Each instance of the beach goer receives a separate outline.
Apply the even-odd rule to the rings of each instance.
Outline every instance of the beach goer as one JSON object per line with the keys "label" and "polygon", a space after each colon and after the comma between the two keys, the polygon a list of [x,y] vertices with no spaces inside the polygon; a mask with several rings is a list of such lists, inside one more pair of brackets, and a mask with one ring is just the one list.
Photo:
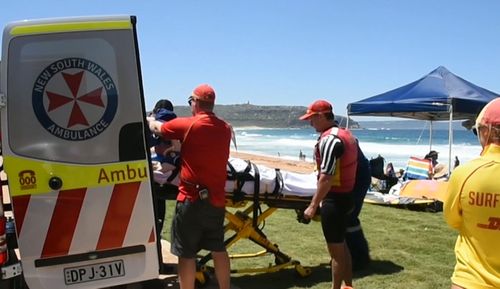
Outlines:
{"label": "beach goer", "polygon": [[[169,140],[161,139],[156,135],[152,133],[149,138],[149,145],[152,149],[152,155],[153,168],[157,163],[160,170],[173,169],[179,165],[180,143],[178,140]],[[148,118],[152,120],[157,120],[163,122],[169,121],[177,117],[173,110],[173,104],[167,99],[160,99],[156,104]],[[155,192],[154,196],[156,204],[156,209],[157,215],[156,220],[157,228],[157,237],[161,239],[161,232],[163,228],[166,210],[166,199],[162,197],[159,188],[155,188]]]}
{"label": "beach goer", "polygon": [[321,205],[320,211],[322,228],[332,262],[332,289],[340,289],[343,283],[347,286],[352,286],[352,264],[351,255],[346,240],[346,231],[353,211],[355,207],[353,192],[356,181],[356,172],[358,165],[359,148],[358,143],[349,130],[340,128],[335,121],[332,105],[326,100],[317,100],[308,107],[306,114],[300,117],[301,120],[309,120],[312,127],[320,134],[315,149],[314,158],[316,162],[318,174],[317,188],[309,205],[304,212],[304,218],[309,219],[314,217],[319,206]]}
{"label": "beach goer", "polygon": [[500,174],[500,98],[496,98],[485,106],[477,117],[475,128],[479,141],[482,147],[482,151],[479,157],[456,168],[450,178],[447,193],[447,197],[444,203],[444,217],[449,226],[458,230],[459,234],[455,244],[456,264],[451,279],[453,289],[472,288],[500,288],[500,251],[497,246],[500,242],[500,182],[498,178]]}
{"label": "beach goer", "polygon": [[[179,166],[180,158],[180,140],[173,140],[161,139],[153,133],[149,145],[153,147],[153,151],[152,161],[156,161],[160,163],[164,171],[172,170]],[[156,103],[154,108],[152,112],[148,118],[163,122],[169,121],[177,117],[173,110],[173,106],[171,102],[167,99],[161,99]]]}
{"label": "beach goer", "polygon": [[447,169],[445,165],[443,164],[438,163],[438,152],[432,149],[429,153],[424,156],[424,159],[427,159],[431,161],[432,166],[432,170],[430,173],[429,178],[432,179],[437,179],[441,178],[446,177],[447,173]]}
{"label": "beach goer", "polygon": [[454,169],[458,167],[460,164],[460,162],[457,156],[455,156],[454,165]]}
{"label": "beach goer", "polygon": [[439,163],[437,162],[438,156],[438,152],[434,150],[431,150],[430,152],[426,154],[424,158],[430,160],[431,160],[432,165],[435,166]]}
{"label": "beach goer", "polygon": [[231,138],[231,129],[228,123],[218,118],[213,111],[216,95],[214,89],[205,83],[195,88],[188,100],[193,117],[179,117],[168,122],[149,121],[150,130],[166,139],[177,139],[182,141],[181,152],[181,165],[179,190],[176,208],[172,223],[171,238],[171,252],[178,257],[178,275],[181,289],[193,289],[195,285],[196,263],[196,255],[202,249],[210,251],[214,264],[216,277],[220,289],[230,289],[230,261],[224,243],[224,228],[226,167],[229,156],[229,149]]}
{"label": "beach goer", "polygon": [[400,168],[396,174],[396,176],[398,179],[403,177],[405,172],[405,170],[401,168]]}
{"label": "beach goer", "polygon": [[385,178],[386,186],[385,190],[388,192],[392,187],[398,183],[399,179],[395,170],[392,162],[389,162],[386,167],[385,172]]}
{"label": "beach goer", "polygon": [[299,155],[299,160],[304,161],[305,161],[306,157],[306,155],[301,151],[303,150],[300,150]]}
{"label": "beach goer", "polygon": [[389,162],[386,167],[385,171],[385,175],[389,177],[396,177],[396,173],[392,162]]}

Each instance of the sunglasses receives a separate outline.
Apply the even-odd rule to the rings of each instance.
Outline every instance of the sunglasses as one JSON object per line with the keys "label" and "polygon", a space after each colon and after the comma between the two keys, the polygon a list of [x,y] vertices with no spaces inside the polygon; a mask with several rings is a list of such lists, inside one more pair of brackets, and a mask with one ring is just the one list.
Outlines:
{"label": "sunglasses", "polygon": [[478,125],[474,125],[472,128],[472,131],[475,136],[479,135],[478,134],[478,129],[482,127]]}
{"label": "sunglasses", "polygon": [[476,126],[476,125],[472,127],[472,131],[475,136],[479,135],[478,134],[478,130],[486,126],[480,125]]}
{"label": "sunglasses", "polygon": [[191,96],[188,98],[188,102],[189,106],[191,106],[193,102],[197,101]]}

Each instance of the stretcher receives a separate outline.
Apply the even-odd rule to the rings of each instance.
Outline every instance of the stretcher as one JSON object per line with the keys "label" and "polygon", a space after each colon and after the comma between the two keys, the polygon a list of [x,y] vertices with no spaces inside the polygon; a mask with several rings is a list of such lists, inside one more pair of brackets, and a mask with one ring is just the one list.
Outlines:
{"label": "stretcher", "polygon": [[[297,221],[305,223],[309,222],[303,218],[303,214],[316,190],[316,174],[302,174],[270,168],[237,158],[229,158],[227,168],[228,177],[226,183],[226,211],[225,215],[226,223],[224,229],[226,233],[234,233],[225,239],[225,247],[229,248],[239,241],[245,239],[249,240],[261,247],[262,250],[254,253],[236,254],[228,256],[232,259],[251,258],[263,256],[274,255],[274,264],[264,267],[232,270],[232,273],[242,273],[275,272],[287,268],[294,268],[299,275],[303,277],[310,275],[311,270],[279,249],[277,244],[270,241],[261,228],[266,219],[279,209],[293,209],[297,214]],[[179,182],[176,170],[162,170],[158,164],[153,164],[155,182],[159,184],[160,192],[165,199],[175,199],[177,192],[177,186]],[[199,270],[197,279],[200,283],[204,283],[207,268],[206,263],[211,260],[211,254],[200,257],[198,262]],[[262,204],[266,207],[263,211]]]}

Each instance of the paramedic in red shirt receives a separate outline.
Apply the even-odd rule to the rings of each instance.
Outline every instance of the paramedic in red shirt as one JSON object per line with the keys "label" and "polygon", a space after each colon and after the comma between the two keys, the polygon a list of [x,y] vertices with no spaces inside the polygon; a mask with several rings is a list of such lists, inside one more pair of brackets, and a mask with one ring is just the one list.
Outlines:
{"label": "paramedic in red shirt", "polygon": [[176,139],[181,140],[181,166],[179,190],[176,209],[172,224],[171,237],[171,252],[179,257],[178,270],[179,281],[181,289],[193,289],[195,285],[196,263],[196,254],[202,249],[211,251],[218,283],[221,289],[230,289],[230,264],[224,243],[224,231],[223,227],[225,211],[225,197],[226,167],[229,156],[231,133],[230,125],[217,117],[213,112],[215,97],[215,92],[212,87],[205,83],[195,88],[188,100],[193,116],[189,117],[179,117],[163,124],[152,120],[149,125],[152,132],[161,136],[166,139]]}
{"label": "paramedic in red shirt", "polygon": [[346,289],[352,287],[352,269],[350,252],[345,240],[346,231],[354,206],[353,190],[355,184],[358,153],[358,146],[357,141],[348,130],[339,128],[334,119],[332,105],[324,100],[318,100],[309,106],[306,114],[300,117],[301,120],[309,120],[311,125],[320,133],[315,149],[315,159],[317,166],[318,174],[317,189],[308,207],[304,212],[304,217],[311,220],[321,203],[321,210],[320,210],[322,229],[332,261],[332,289],[340,289],[344,281]]}

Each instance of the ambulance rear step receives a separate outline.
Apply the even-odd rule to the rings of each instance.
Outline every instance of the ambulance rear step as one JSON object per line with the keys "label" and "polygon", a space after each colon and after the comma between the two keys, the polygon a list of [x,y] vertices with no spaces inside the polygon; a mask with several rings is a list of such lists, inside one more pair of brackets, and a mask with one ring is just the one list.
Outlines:
{"label": "ambulance rear step", "polygon": [[106,258],[116,257],[133,254],[142,253],[146,251],[145,245],[136,245],[134,246],[124,247],[122,248],[114,249],[77,254],[64,256],[47,258],[43,258],[35,260],[35,267],[44,267],[53,266],[86,261],[92,260],[96,260]]}

